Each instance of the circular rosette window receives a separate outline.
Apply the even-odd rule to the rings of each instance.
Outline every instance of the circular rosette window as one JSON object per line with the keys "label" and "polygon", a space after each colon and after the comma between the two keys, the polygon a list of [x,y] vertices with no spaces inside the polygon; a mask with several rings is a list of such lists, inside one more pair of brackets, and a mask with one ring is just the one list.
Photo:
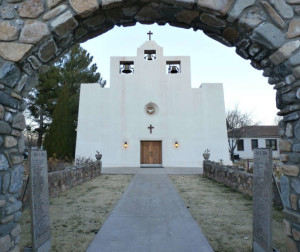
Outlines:
{"label": "circular rosette window", "polygon": [[146,104],[145,108],[145,112],[149,115],[153,115],[157,114],[159,109],[158,108],[158,107],[155,103],[151,102],[147,104]]}

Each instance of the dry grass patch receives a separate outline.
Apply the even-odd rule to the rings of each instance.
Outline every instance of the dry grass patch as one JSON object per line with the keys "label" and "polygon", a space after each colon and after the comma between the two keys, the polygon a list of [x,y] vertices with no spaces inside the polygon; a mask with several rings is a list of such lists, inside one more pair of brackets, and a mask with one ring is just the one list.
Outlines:
{"label": "dry grass patch", "polygon": [[[51,223],[52,245],[51,251],[63,252],[80,252],[85,251],[93,239],[96,233],[103,224],[127,187],[133,176],[134,175],[102,175],[94,179],[63,193],[58,197],[50,199],[50,215]],[[22,230],[20,244],[21,249],[27,246],[31,246],[30,217],[28,209],[24,211],[21,222]]]}
{"label": "dry grass patch", "polygon": [[[170,177],[192,215],[199,225],[212,246],[216,252],[243,252],[252,251],[252,198],[236,191],[224,185],[207,178],[196,175],[172,175]],[[285,236],[282,229],[282,224],[283,214],[279,211],[274,210],[273,213],[273,245],[282,252],[286,251],[285,246]]]}

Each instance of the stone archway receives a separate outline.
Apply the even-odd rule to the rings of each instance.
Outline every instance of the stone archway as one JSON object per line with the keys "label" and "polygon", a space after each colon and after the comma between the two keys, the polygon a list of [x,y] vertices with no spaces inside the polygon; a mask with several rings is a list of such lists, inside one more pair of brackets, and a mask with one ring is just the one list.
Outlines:
{"label": "stone archway", "polygon": [[1,215],[0,240],[0,251],[7,251],[14,248],[17,252],[20,227],[17,223],[20,217],[21,202],[16,201],[22,182],[22,154],[24,150],[24,139],[21,132],[25,127],[25,120],[22,114],[26,107],[24,98],[35,84],[39,72],[45,72],[51,64],[75,43],[82,42],[102,34],[116,26],[131,26],[139,22],[143,24],[156,23],[160,25],[168,24],[181,28],[192,28],[196,30],[203,30],[205,34],[227,46],[235,46],[237,54],[246,59],[250,59],[254,68],[263,70],[263,74],[277,91],[276,102],[283,119],[280,124],[282,172],[285,176],[281,180],[286,217],[284,221],[289,251],[297,251],[300,245],[299,213],[300,199],[300,180],[299,176],[300,150],[300,0],[272,0],[268,1],[248,0],[148,0],[139,1],[133,0],[46,0],[5,0],[0,2],[0,151],[0,183],[1,187],[0,206]]}

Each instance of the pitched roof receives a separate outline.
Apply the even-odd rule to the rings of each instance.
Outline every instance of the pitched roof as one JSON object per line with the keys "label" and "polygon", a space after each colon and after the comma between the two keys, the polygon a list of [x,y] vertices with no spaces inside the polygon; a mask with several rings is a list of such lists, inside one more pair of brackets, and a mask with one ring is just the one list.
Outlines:
{"label": "pitched roof", "polygon": [[[278,134],[279,128],[278,126],[245,126],[239,129],[242,133],[241,136],[242,138],[265,137],[272,137],[279,138],[279,132]],[[228,137],[234,137],[234,133],[231,131],[229,132],[228,133]]]}

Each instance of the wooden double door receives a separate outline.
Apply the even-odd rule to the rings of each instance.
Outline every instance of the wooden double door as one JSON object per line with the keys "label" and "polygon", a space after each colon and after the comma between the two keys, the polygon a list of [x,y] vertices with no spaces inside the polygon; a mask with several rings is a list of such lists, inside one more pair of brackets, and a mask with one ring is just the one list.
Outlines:
{"label": "wooden double door", "polygon": [[147,165],[151,166],[151,165],[155,166],[160,165],[161,167],[162,161],[162,142],[160,141],[141,141],[141,165]]}

